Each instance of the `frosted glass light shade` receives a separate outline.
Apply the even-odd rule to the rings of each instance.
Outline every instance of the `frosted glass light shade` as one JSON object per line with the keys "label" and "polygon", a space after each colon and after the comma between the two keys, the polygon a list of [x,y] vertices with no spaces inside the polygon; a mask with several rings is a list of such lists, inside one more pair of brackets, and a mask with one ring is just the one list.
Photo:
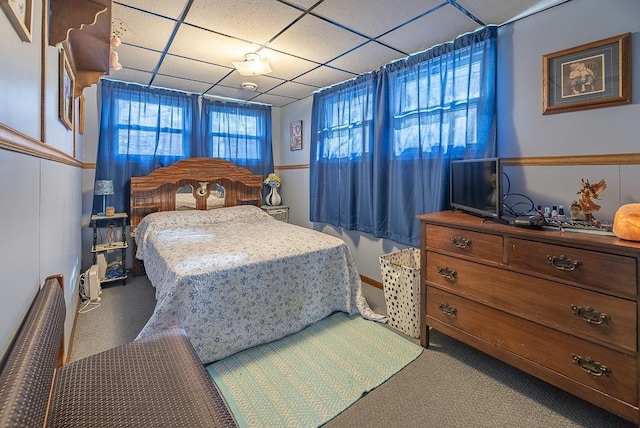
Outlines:
{"label": "frosted glass light shade", "polygon": [[236,69],[241,75],[246,76],[253,76],[271,73],[272,71],[267,59],[261,58],[259,54],[255,53],[245,54],[245,61],[232,61],[232,63]]}

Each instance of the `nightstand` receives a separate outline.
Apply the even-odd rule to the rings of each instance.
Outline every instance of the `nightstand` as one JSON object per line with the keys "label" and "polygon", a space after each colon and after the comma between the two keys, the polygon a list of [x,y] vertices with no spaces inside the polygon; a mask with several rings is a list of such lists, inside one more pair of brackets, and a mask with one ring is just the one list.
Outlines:
{"label": "nightstand", "polygon": [[280,205],[276,206],[262,205],[262,209],[274,218],[281,221],[288,222],[289,214],[289,206]]}
{"label": "nightstand", "polygon": [[[123,284],[126,284],[127,273],[126,268],[126,251],[128,246],[126,236],[126,220],[128,217],[126,213],[116,213],[112,216],[98,215],[92,215],[91,220],[93,227],[93,243],[92,247],[93,259],[93,264],[98,264],[98,275],[101,283],[123,280]],[[101,224],[101,232],[99,237],[98,228]]]}

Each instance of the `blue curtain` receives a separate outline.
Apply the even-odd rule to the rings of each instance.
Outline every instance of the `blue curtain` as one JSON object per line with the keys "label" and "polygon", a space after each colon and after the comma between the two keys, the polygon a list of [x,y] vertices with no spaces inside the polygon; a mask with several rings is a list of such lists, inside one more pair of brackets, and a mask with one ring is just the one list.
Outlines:
{"label": "blue curtain", "polygon": [[[492,26],[460,37],[454,41],[389,64],[374,74],[376,83],[370,102],[373,109],[373,135],[369,156],[345,161],[339,175],[325,174],[319,166],[329,162],[325,154],[334,144],[329,135],[346,124],[326,119],[326,112],[334,110],[349,101],[337,101],[329,95],[336,89],[329,88],[314,95],[312,115],[311,193],[311,221],[318,221],[371,233],[375,236],[414,246],[419,245],[420,233],[416,215],[449,208],[449,160],[496,156],[495,126],[496,50],[497,27]],[[336,198],[335,194],[354,193],[358,202],[364,201],[366,206],[358,206],[353,199]],[[346,206],[335,215],[335,203]],[[346,174],[353,178],[353,184],[341,179]],[[342,189],[347,185],[354,186],[349,190]],[[360,162],[368,162],[366,170]],[[366,197],[358,192],[370,192]],[[322,193],[317,190],[329,188]]]}
{"label": "blue curtain", "polygon": [[376,73],[370,73],[329,88],[314,95],[312,111],[311,135],[316,137],[311,139],[310,188],[310,221],[332,224],[350,230],[359,230],[374,233],[373,212],[373,171],[372,154],[374,130],[374,117]]}
{"label": "blue curtain", "polygon": [[[107,197],[107,205],[114,206],[117,212],[129,212],[130,190],[130,177],[145,175],[160,167],[169,165],[181,159],[200,155],[197,148],[198,95],[107,80],[103,79],[101,83],[101,104],[100,127],[95,180],[113,180],[114,194]],[[102,196],[94,196],[93,213],[102,212]]]}
{"label": "blue curtain", "polygon": [[[203,99],[200,112],[198,94],[155,88],[103,79],[101,83],[101,103],[100,128],[96,166],[96,180],[114,180],[114,195],[107,196],[107,205],[114,206],[117,212],[128,212],[130,203],[130,177],[145,175],[160,167],[168,166],[182,159],[194,157],[214,157],[228,160],[264,176],[273,171],[273,158],[271,142],[271,107],[262,105],[226,103]],[[94,196],[92,214],[102,211],[103,201],[102,196]]]}
{"label": "blue curtain", "polygon": [[272,132],[271,107],[266,105],[226,102],[204,98],[202,99],[201,142],[204,156],[228,160],[253,172],[265,177],[274,170],[272,144]]}

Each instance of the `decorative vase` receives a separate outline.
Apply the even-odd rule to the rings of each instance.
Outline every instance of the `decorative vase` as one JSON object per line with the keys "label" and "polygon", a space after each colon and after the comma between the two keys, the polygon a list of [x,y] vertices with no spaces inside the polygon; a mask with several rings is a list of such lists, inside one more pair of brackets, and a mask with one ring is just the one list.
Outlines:
{"label": "decorative vase", "polygon": [[271,189],[269,193],[266,197],[265,199],[265,203],[270,206],[276,206],[281,204],[281,196],[279,195],[278,188],[274,186],[275,187],[271,187]]}

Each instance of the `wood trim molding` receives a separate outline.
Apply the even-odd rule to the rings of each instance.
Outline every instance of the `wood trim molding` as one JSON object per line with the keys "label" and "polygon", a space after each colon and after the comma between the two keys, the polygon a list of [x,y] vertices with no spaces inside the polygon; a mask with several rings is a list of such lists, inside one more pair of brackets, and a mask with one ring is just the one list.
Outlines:
{"label": "wood trim molding", "polygon": [[360,275],[361,281],[382,290],[383,288],[383,284],[380,282],[371,278],[367,277],[363,275]]}
{"label": "wood trim molding", "polygon": [[82,163],[76,159],[57,149],[46,145],[35,139],[19,132],[1,123],[0,124],[0,149],[12,151],[40,158],[54,161],[77,167],[82,167]]}
{"label": "wood trim molding", "polygon": [[[553,166],[576,165],[629,165],[640,164],[640,153],[630,153],[626,154],[583,155],[571,156],[546,156],[534,157],[512,158],[501,158],[501,163],[505,166]],[[296,165],[278,165],[273,168],[279,171],[286,170],[309,169],[310,164],[300,164]],[[83,163],[83,169],[95,169],[96,163]]]}
{"label": "wood trim molding", "polygon": [[571,156],[547,156],[533,157],[511,158],[501,158],[501,162],[503,166],[555,166],[578,165],[627,165],[640,164],[640,153],[628,153],[624,154],[581,155]]}
{"label": "wood trim molding", "polygon": [[[532,157],[510,158],[501,158],[502,165],[507,166],[555,166],[578,165],[631,165],[640,164],[640,153],[624,153],[620,154],[583,155],[561,156],[544,156]],[[279,165],[274,167],[275,170],[284,170],[307,169],[311,168],[309,164],[300,164],[296,165]]]}
{"label": "wood trim molding", "polygon": [[310,164],[299,164],[297,165],[279,165],[274,167],[275,170],[287,170],[304,169],[308,169],[310,168]]}

